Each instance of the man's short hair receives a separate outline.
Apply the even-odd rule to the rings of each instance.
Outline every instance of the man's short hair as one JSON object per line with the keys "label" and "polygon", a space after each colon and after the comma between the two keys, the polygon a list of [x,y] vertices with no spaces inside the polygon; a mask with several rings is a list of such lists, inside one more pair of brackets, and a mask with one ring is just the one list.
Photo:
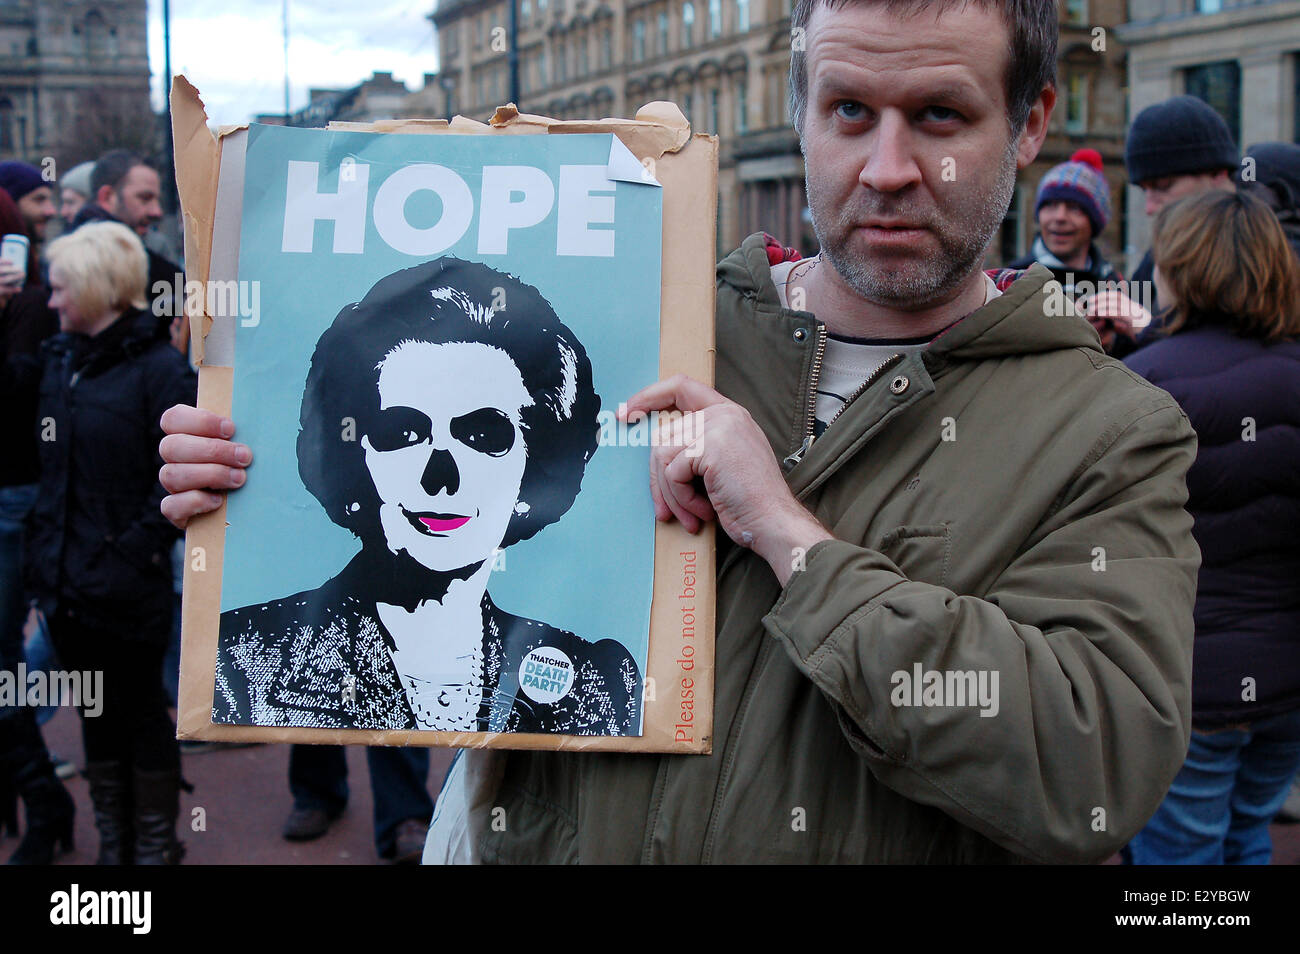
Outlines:
{"label": "man's short hair", "polygon": [[143,245],[134,231],[118,222],[101,221],[88,223],[80,228],[58,238],[50,245],[47,253],[51,270],[58,270],[60,279],[79,311],[88,316],[97,316],[110,311],[122,312],[132,307],[145,308],[147,301],[148,259]]}
{"label": "man's short hair", "polygon": [[533,403],[520,412],[528,455],[519,494],[530,508],[511,517],[501,547],[526,539],[561,517],[576,500],[586,465],[598,445],[600,399],[593,388],[591,363],[583,346],[537,289],[485,264],[446,256],[381,278],[359,302],[345,306],[317,342],[304,390],[297,447],[300,477],[334,522],[354,533],[367,545],[384,545],[378,514],[379,503],[359,440],[339,440],[343,420],[354,419],[359,437],[379,411],[378,381],[381,364],[399,345],[412,342],[484,344],[502,351],[514,362]]}
{"label": "man's short hair", "polygon": [[[1023,130],[1033,106],[1044,87],[1055,86],[1059,23],[1058,5],[1052,0],[797,0],[791,19],[791,31],[806,30],[814,7],[820,4],[829,8],[856,3],[874,3],[899,16],[917,15],[932,7],[937,14],[972,3],[985,8],[1001,9],[1003,20],[1010,25],[1009,60],[1005,81],[1008,123],[1013,135]],[[801,136],[807,101],[806,49],[792,49],[790,72],[790,93],[791,115],[794,127]]]}
{"label": "man's short hair", "polygon": [[142,165],[153,168],[152,164],[142,156],[127,149],[115,149],[104,154],[96,161],[90,177],[91,199],[95,198],[103,186],[108,185],[115,191],[119,190],[130,170],[137,166]]}

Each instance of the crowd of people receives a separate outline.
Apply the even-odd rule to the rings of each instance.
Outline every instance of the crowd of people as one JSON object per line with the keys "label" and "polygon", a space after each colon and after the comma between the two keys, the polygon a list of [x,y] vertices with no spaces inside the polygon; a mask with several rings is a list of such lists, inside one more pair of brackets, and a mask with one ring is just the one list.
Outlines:
{"label": "crowd of people", "polygon": [[[427,788],[427,749],[368,749],[379,854],[402,860],[621,860],[1098,861],[1121,851],[1127,863],[1261,864],[1272,857],[1268,827],[1284,810],[1300,761],[1300,145],[1256,143],[1242,157],[1223,119],[1200,99],[1180,95],[1140,111],[1127,130],[1125,170],[1152,220],[1152,243],[1125,281],[1100,243],[1114,207],[1100,152],[1082,148],[1043,175],[1034,200],[1037,232],[1025,257],[985,272],[983,260],[1016,174],[1038,155],[1055,101],[1055,4],[941,4],[926,18],[881,6],[798,2],[793,16],[809,40],[793,57],[791,84],[820,253],[806,258],[759,232],[718,266],[717,389],[673,378],[629,398],[629,408],[702,414],[696,454],[654,449],[651,480],[659,520],[720,521],[715,752],[708,758],[467,751],[456,760],[436,810]],[[116,150],[62,178],[59,212],[70,230],[41,249],[57,195],[34,166],[0,163],[0,225],[32,241],[25,270],[0,264],[9,447],[4,466],[0,668],[15,668],[29,611],[63,666],[105,672],[105,715],[82,724],[101,863],[176,863],[184,851],[175,833],[181,762],[163,676],[177,627],[171,547],[187,522],[245,483],[252,452],[233,442],[234,423],[194,408],[195,378],[174,309],[151,307],[149,290],[178,271],[140,241],[159,216],[157,172],[140,157]],[[5,786],[26,804],[25,832],[12,861],[45,864],[70,841],[73,806],[44,747],[34,712],[0,711],[0,825],[18,826]],[[916,664],[1002,673],[1002,715],[897,708],[879,685]],[[348,801],[342,748],[293,746],[286,839],[319,838]],[[957,193],[942,186],[940,157],[979,171]],[[1048,318],[1043,303],[1055,288],[1070,304],[1064,319]],[[907,113],[935,85],[947,104]],[[822,815],[804,830],[789,821],[801,806]],[[951,418],[964,436],[950,443],[934,435]],[[845,145],[873,138],[869,159]],[[511,824],[489,824],[502,805]]]}

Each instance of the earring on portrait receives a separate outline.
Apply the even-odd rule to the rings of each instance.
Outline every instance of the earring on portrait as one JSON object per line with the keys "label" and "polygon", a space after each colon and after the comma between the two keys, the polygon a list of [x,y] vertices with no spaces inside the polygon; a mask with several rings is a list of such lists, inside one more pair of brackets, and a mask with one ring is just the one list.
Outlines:
{"label": "earring on portrait", "polygon": [[514,505],[514,513],[521,516],[526,514],[531,510],[531,506],[526,501],[520,500]]}

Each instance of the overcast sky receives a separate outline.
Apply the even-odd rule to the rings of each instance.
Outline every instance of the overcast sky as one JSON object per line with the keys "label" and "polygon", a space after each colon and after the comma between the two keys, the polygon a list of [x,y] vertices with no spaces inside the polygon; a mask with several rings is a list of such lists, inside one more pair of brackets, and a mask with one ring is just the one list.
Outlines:
{"label": "overcast sky", "polygon": [[[438,69],[432,27],[426,16],[434,9],[434,0],[289,0],[289,55],[290,109],[296,110],[306,105],[308,87],[351,87],[377,71],[389,71],[413,90],[423,85],[423,74]],[[183,73],[199,90],[212,123],[247,123],[255,114],[283,112],[284,64],[281,0],[171,0],[173,73]],[[153,73],[155,107],[161,105],[164,58],[162,0],[149,0],[150,65]]]}

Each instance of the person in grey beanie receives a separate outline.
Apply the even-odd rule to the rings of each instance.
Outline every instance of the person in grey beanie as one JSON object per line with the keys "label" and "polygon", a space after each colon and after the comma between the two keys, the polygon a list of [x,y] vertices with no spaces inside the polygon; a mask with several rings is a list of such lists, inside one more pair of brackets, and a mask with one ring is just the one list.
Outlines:
{"label": "person in grey beanie", "polygon": [[60,199],[59,214],[63,219],[67,226],[71,226],[74,219],[80,210],[92,197],[91,177],[94,167],[94,162],[83,162],[59,178]]}

